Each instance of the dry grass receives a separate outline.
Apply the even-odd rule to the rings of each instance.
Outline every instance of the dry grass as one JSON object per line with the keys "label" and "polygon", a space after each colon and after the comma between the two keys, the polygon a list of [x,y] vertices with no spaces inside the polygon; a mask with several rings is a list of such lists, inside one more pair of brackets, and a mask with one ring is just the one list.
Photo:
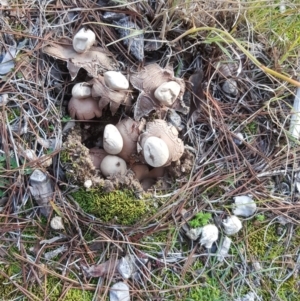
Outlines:
{"label": "dry grass", "polygon": [[[17,0],[1,8],[1,47],[4,53],[15,40],[18,44],[26,39],[26,45],[16,57],[14,69],[2,78],[0,92],[9,94],[9,103],[0,108],[0,194],[0,272],[2,300],[106,300],[110,285],[121,278],[115,275],[109,277],[89,278],[84,272],[84,268],[129,254],[137,258],[145,256],[150,260],[140,268],[137,278],[128,280],[133,300],[233,300],[252,291],[258,300],[296,300],[299,295],[299,280],[300,206],[296,175],[299,170],[300,145],[288,132],[294,95],[298,69],[298,45],[290,41],[288,35],[281,44],[281,28],[276,27],[267,17],[266,11],[276,15],[278,22],[288,22],[288,17],[295,18],[300,6],[289,0],[282,20],[277,2],[271,1],[214,1],[214,5],[199,1],[133,2],[116,1],[110,9],[107,4],[100,6],[93,1],[45,1],[27,0],[20,4]],[[199,101],[192,90],[190,96],[196,98],[196,107],[191,119],[181,116],[186,127],[182,137],[195,157],[193,169],[190,176],[169,180],[171,191],[154,191],[151,200],[159,205],[153,214],[130,226],[106,223],[83,211],[70,195],[78,186],[67,180],[61,164],[61,149],[64,138],[63,127],[68,113],[66,107],[73,84],[64,64],[45,55],[41,50],[50,41],[72,36],[84,24],[95,31],[99,45],[112,52],[124,71],[141,66],[120,41],[116,29],[100,17],[108,10],[129,14],[132,21],[144,30],[145,49],[151,49],[153,42],[160,42],[162,47],[152,52],[146,50],[144,63],[157,62],[163,67],[171,63],[177,75],[187,80],[200,67],[203,71],[203,98]],[[229,257],[222,263],[217,260],[218,248],[209,251],[187,238],[181,227],[199,211],[212,213],[214,223],[221,229],[221,220],[231,212],[233,196],[251,194],[259,207],[256,216],[243,221],[243,230],[234,237]],[[50,220],[40,216],[29,189],[29,176],[35,168],[47,171],[55,184],[51,216],[58,215],[63,217],[65,228],[61,233],[50,228]],[[238,83],[238,95],[226,95],[221,87],[229,76]],[[234,64],[235,68],[231,74],[219,67],[225,62]],[[23,155],[26,149],[32,149],[37,158],[32,160]],[[237,142],[237,133],[243,133],[244,141],[240,146]],[[81,72],[74,82],[84,81],[86,74]],[[299,34],[292,28],[292,39],[299,41]],[[44,164],[49,157],[53,163],[46,168]],[[188,32],[194,26],[207,28]],[[224,235],[222,231],[217,246],[221,245]],[[278,74],[292,79],[285,82]],[[269,68],[266,73],[261,66]],[[58,254],[48,252],[58,250]]]}

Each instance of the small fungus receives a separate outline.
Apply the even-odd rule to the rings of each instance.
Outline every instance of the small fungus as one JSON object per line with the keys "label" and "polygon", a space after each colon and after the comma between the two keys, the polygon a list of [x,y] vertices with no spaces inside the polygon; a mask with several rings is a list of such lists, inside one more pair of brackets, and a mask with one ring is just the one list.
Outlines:
{"label": "small fungus", "polygon": [[117,128],[113,125],[111,124],[109,124],[105,126],[103,138],[103,147],[105,151],[109,154],[115,155],[121,152],[121,151],[123,147],[123,139],[120,133]]}
{"label": "small fungus", "polygon": [[101,117],[102,113],[102,112],[98,106],[98,101],[90,97],[82,99],[76,98],[77,97],[72,97],[69,102],[68,107],[70,116],[71,116],[74,120],[76,116],[79,120],[89,120],[94,118],[95,117]]}
{"label": "small fungus", "polygon": [[95,42],[96,38],[95,34],[92,30],[83,28],[82,28],[74,35],[73,40],[73,47],[75,51],[79,53],[83,53],[90,49]]}
{"label": "small fungus", "polygon": [[185,113],[186,109],[181,100],[185,90],[185,84],[183,80],[175,77],[172,68],[167,68],[163,69],[157,64],[151,64],[146,66],[140,71],[130,76],[130,81],[133,86],[140,91],[140,93],[136,103],[134,114],[135,120],[138,120],[144,116],[148,115],[151,111],[156,110],[161,112],[166,111],[171,108]]}
{"label": "small fungus", "polygon": [[109,104],[112,115],[114,115],[120,106],[122,104],[128,106],[132,105],[131,104],[131,100],[129,96],[129,92],[123,90],[119,91],[117,91],[113,90],[106,85],[105,80],[103,76],[97,76],[99,77],[95,78],[91,81],[92,87],[92,96],[99,99],[99,103],[98,103],[101,113],[103,109]]}
{"label": "small fungus", "polygon": [[117,156],[111,155],[107,155],[102,161],[100,165],[100,169],[103,175],[107,177],[116,175],[120,174],[121,175],[125,175],[127,170],[126,162],[121,158]]}
{"label": "small fungus", "polygon": [[75,84],[73,88],[72,89],[72,96],[76,98],[81,99],[87,98],[91,96],[91,88],[87,83],[83,82]]}
{"label": "small fungus", "polygon": [[108,155],[105,151],[105,150],[94,147],[89,150],[89,155],[94,166],[98,169],[100,168],[100,165],[103,159]]}
{"label": "small fungus", "polygon": [[146,130],[139,138],[139,143],[142,150],[142,154],[146,162],[150,165],[154,167],[166,166],[171,164],[171,162],[176,161],[181,157],[184,151],[184,145],[181,139],[178,138],[178,132],[174,126],[168,124],[163,120],[156,120],[146,124]]}
{"label": "small fungus", "polygon": [[103,74],[104,76],[105,83],[107,86],[108,87],[113,90],[127,90],[129,87],[129,83],[127,79],[121,72],[113,71],[108,71]]}
{"label": "small fungus", "polygon": [[174,81],[169,81],[171,82],[166,82],[162,84],[155,90],[154,95],[155,97],[161,104],[169,107],[173,105],[179,94],[181,89],[181,87],[178,83]]}
{"label": "small fungus", "polygon": [[117,122],[116,127],[119,131],[123,139],[123,146],[122,151],[117,155],[122,158],[127,162],[129,162],[131,158],[135,158],[134,157],[137,153],[137,146],[138,138],[143,128],[145,123],[143,122],[138,122],[133,120],[129,118],[125,118],[118,123]]}

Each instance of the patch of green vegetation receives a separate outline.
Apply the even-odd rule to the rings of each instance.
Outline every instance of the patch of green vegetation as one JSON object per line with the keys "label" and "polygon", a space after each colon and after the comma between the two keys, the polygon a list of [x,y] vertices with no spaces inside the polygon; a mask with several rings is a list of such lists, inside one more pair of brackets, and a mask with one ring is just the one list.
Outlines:
{"label": "patch of green vegetation", "polygon": [[125,225],[131,225],[138,221],[146,214],[147,210],[147,206],[144,200],[137,199],[132,191],[126,190],[122,191],[118,190],[108,193],[104,192],[99,189],[91,190],[87,191],[83,189],[79,189],[78,191],[72,194],[72,196],[85,212],[92,214],[106,222],[111,222],[120,224]]}
{"label": "patch of green vegetation", "polygon": [[[300,36],[299,29],[300,25],[299,2],[298,0],[292,0],[287,2],[283,2],[285,9],[284,11],[280,10],[280,1],[277,1],[277,5],[261,5],[261,2],[251,2],[247,11],[247,17],[254,29],[263,39],[266,44],[271,46],[274,51],[278,50],[278,59],[280,64],[289,59],[296,56],[300,48]],[[277,54],[273,53],[276,57]]]}
{"label": "patch of green vegetation", "polygon": [[199,212],[189,221],[189,225],[193,228],[202,227],[208,224],[212,216],[210,213],[200,212]]}
{"label": "patch of green vegetation", "polygon": [[253,256],[260,258],[260,260],[271,260],[282,254],[284,250],[284,246],[278,242],[278,235],[276,232],[276,225],[270,225],[269,227],[265,226],[263,228],[261,223],[256,224],[252,221],[249,221],[246,226],[247,232],[246,238],[247,240],[248,252]]}
{"label": "patch of green vegetation", "polygon": [[255,217],[257,221],[262,222],[266,220],[266,216],[263,214],[257,214]]}
{"label": "patch of green vegetation", "polygon": [[87,301],[93,300],[93,295],[94,293],[90,291],[87,291],[79,289],[70,289],[65,296],[63,300],[64,301],[76,301],[80,300]]}

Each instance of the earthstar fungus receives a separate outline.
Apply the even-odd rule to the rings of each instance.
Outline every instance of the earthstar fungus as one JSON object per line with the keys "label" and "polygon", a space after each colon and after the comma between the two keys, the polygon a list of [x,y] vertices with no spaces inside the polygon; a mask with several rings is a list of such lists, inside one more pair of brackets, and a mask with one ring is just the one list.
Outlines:
{"label": "earthstar fungus", "polygon": [[150,165],[154,167],[166,166],[171,164],[171,162],[179,160],[182,155],[184,151],[184,145],[182,140],[178,138],[178,132],[174,126],[168,124],[163,120],[158,120],[153,121],[146,124],[146,130],[139,138],[139,144],[141,148],[141,152],[146,162]]}
{"label": "earthstar fungus", "polygon": [[73,47],[75,51],[79,53],[83,53],[90,49],[91,47],[95,42],[96,38],[95,34],[92,30],[83,28],[82,28],[74,35],[73,40]]}
{"label": "earthstar fungus", "polygon": [[172,68],[167,68],[163,69],[157,64],[151,64],[146,66],[140,71],[131,75],[130,77],[130,81],[134,88],[138,89],[140,93],[135,106],[134,115],[135,120],[138,120],[144,116],[148,115],[151,111],[156,110],[161,112],[166,111],[170,108],[186,113],[186,108],[181,100],[185,90],[185,84],[183,79],[175,77]]}

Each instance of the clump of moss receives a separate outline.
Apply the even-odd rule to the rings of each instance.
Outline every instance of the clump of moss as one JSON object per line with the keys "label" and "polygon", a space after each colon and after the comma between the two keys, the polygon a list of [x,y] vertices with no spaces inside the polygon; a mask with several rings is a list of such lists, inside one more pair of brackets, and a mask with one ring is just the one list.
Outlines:
{"label": "clump of moss", "polygon": [[279,255],[282,254],[284,247],[278,243],[278,236],[276,232],[276,226],[272,225],[269,227],[262,227],[261,223],[257,224],[253,223],[253,221],[249,221],[247,225],[248,234],[247,238],[248,246],[248,250],[250,254],[258,258],[262,259],[261,257],[263,256],[263,259],[273,259]]}
{"label": "clump of moss", "polygon": [[118,190],[108,193],[107,193],[100,189],[86,191],[83,189],[79,189],[78,191],[72,194],[72,196],[85,212],[92,214],[106,222],[112,222],[125,225],[131,225],[142,218],[147,211],[147,207],[145,201],[143,200],[136,199],[134,193],[128,190],[124,190],[122,191]]}

